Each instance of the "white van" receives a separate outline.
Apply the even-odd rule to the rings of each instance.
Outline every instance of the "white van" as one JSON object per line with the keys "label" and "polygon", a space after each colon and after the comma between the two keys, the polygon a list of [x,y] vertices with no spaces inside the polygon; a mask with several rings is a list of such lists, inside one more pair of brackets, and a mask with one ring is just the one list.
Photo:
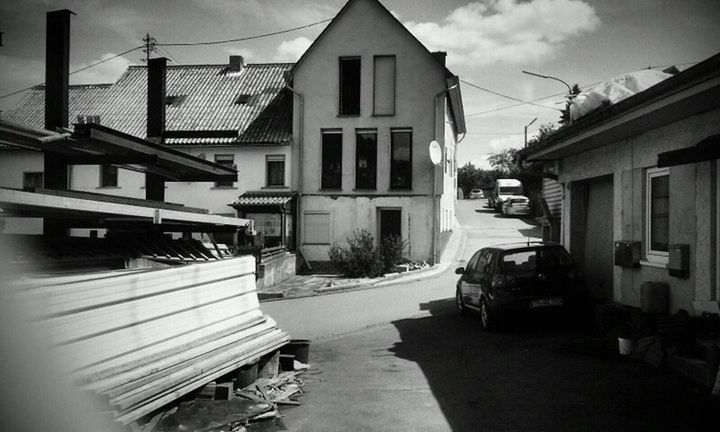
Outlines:
{"label": "white van", "polygon": [[505,214],[530,214],[528,198],[523,195],[524,192],[522,184],[518,179],[497,179],[491,196],[489,199],[488,205]]}

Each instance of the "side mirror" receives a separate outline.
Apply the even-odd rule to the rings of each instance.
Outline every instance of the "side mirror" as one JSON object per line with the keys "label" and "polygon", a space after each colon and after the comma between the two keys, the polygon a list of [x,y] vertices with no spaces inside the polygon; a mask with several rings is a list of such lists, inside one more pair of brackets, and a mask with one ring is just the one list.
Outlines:
{"label": "side mirror", "polygon": [[465,269],[463,267],[459,267],[455,269],[455,274],[462,275],[465,273]]}

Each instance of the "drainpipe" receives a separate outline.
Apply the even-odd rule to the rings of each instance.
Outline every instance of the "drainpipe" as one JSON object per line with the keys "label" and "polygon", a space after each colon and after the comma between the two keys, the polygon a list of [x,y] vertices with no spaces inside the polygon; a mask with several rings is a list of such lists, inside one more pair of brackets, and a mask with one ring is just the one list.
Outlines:
{"label": "drainpipe", "polygon": [[[437,175],[438,167],[434,166],[433,172],[432,211],[433,215],[432,240],[431,244],[432,254],[432,264],[435,265],[438,261],[437,253],[439,220],[438,209],[439,205],[438,204],[439,196],[437,192]],[[447,92],[458,86],[458,84],[454,84],[453,86],[444,89],[436,94],[434,98],[434,104],[433,139],[438,140],[438,135],[437,127],[438,121],[438,108],[441,95],[442,96]]]}
{"label": "drainpipe", "polygon": [[296,168],[298,195],[296,206],[296,222],[297,226],[295,226],[296,244],[297,250],[302,254],[301,248],[302,240],[302,231],[300,225],[301,213],[301,206],[303,191],[303,178],[302,174],[303,160],[303,148],[304,126],[304,95],[290,86],[288,80],[286,80],[286,87],[298,97],[300,108],[298,126],[298,140],[297,144],[298,148],[298,165]]}

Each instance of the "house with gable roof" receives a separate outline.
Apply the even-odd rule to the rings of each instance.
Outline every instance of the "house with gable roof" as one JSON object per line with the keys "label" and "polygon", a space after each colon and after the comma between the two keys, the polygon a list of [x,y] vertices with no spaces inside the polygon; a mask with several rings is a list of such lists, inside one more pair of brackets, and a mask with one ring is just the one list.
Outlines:
{"label": "house with gable roof", "polygon": [[[255,205],[242,215],[256,220],[256,229],[261,230],[268,245],[282,244],[293,246],[293,195],[291,186],[292,94],[286,87],[283,76],[293,65],[288,63],[246,64],[241,56],[231,56],[228,65],[167,65],[164,144],[217,163],[235,167],[240,172],[237,182],[174,182],[166,185],[166,200],[209,209],[210,213],[235,216],[236,211],[228,205],[246,191],[254,197],[263,197],[261,205]],[[136,137],[146,138],[148,69],[144,66],[132,66],[113,84],[69,86],[69,119],[75,123],[98,123]],[[130,197],[145,197],[145,175],[112,165],[75,165],[71,170],[70,187],[75,190]],[[15,188],[42,186],[42,154],[30,151],[4,149],[0,158],[0,185]],[[33,127],[43,127],[45,95],[43,86],[37,86],[27,92],[16,108],[2,115],[2,119]],[[39,221],[26,221],[22,226],[7,226],[8,231],[40,231]]]}
{"label": "house with gable roof", "polygon": [[[379,239],[394,234],[407,241],[407,254],[411,259],[435,262],[453,225],[456,184],[455,148],[465,132],[462,102],[458,78],[445,67],[445,53],[431,53],[378,0],[349,0],[291,70],[290,83],[294,93],[293,152],[299,208],[298,245],[308,261],[328,261],[328,247],[334,243],[343,243],[357,228],[366,230]],[[428,147],[433,140],[439,144],[433,164]]]}

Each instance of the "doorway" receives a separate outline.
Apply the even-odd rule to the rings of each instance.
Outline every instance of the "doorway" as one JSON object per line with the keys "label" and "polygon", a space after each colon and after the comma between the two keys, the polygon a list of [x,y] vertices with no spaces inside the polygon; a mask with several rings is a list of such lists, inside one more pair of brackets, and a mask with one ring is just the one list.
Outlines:
{"label": "doorway", "polygon": [[381,241],[385,238],[392,235],[402,239],[401,222],[401,209],[380,209],[378,213],[379,219],[379,240]]}

